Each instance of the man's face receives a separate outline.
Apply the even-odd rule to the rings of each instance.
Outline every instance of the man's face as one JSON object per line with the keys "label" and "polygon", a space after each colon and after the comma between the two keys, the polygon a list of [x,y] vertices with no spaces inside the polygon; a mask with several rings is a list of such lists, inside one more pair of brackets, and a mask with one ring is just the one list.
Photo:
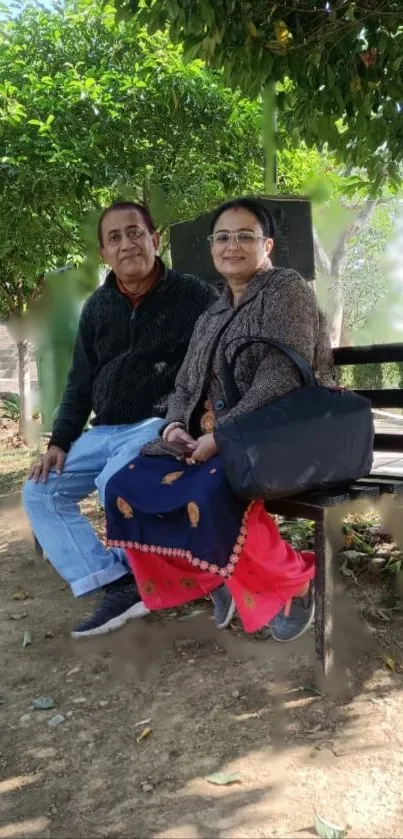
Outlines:
{"label": "man's face", "polygon": [[100,250],[102,258],[111,268],[119,279],[125,284],[132,282],[138,282],[145,278],[151,271],[154,264],[159,242],[159,237],[157,233],[151,234],[139,210],[129,209],[111,210],[105,217],[102,223],[102,243]]}

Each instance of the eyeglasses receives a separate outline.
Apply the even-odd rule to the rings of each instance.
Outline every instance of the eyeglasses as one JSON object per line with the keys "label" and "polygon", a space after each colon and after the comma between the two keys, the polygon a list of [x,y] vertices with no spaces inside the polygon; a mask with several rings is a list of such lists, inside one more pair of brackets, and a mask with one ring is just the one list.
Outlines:
{"label": "eyeglasses", "polygon": [[245,248],[253,246],[258,239],[265,240],[268,238],[260,234],[257,234],[251,231],[238,231],[225,232],[221,232],[210,234],[207,238],[211,246],[216,246],[225,247],[229,245],[231,241],[235,242],[237,246]]}

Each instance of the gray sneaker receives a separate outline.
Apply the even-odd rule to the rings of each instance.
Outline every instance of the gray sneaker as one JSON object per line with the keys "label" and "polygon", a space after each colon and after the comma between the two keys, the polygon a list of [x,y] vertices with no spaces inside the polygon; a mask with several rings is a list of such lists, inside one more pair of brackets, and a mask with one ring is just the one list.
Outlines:
{"label": "gray sneaker", "polygon": [[231,621],[235,613],[236,607],[235,602],[226,586],[223,584],[210,594],[214,604],[214,616],[216,627],[221,630],[227,628]]}
{"label": "gray sneaker", "polygon": [[270,622],[271,635],[274,640],[280,642],[287,642],[295,640],[301,636],[309,629],[313,622],[315,613],[314,584],[315,583],[311,582],[307,594],[303,597],[296,597],[292,599],[289,614],[285,616],[285,611],[284,607]]}

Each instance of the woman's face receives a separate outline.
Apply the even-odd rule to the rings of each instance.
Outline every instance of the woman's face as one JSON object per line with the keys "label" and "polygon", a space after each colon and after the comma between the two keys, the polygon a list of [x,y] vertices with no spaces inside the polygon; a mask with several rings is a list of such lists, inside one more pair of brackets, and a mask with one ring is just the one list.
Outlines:
{"label": "woman's face", "polygon": [[243,207],[229,209],[222,213],[217,220],[213,232],[215,238],[211,243],[211,252],[215,268],[226,280],[249,280],[263,267],[270,266],[269,256],[273,247],[273,240],[264,237],[262,228],[257,218]]}

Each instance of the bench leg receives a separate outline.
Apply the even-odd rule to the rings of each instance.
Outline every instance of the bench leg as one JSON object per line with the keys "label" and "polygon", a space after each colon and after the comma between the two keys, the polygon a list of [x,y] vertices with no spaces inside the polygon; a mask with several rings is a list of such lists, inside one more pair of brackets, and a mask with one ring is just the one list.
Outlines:
{"label": "bench leg", "polygon": [[333,637],[333,549],[331,544],[328,523],[329,511],[325,509],[323,513],[323,519],[315,524],[316,577],[315,582],[315,637],[316,655],[320,665],[322,678],[327,679],[332,669],[334,662]]}
{"label": "bench leg", "polygon": [[43,550],[38,540],[35,535],[36,534],[33,534],[34,544],[35,553],[42,558],[44,558],[44,555]]}

